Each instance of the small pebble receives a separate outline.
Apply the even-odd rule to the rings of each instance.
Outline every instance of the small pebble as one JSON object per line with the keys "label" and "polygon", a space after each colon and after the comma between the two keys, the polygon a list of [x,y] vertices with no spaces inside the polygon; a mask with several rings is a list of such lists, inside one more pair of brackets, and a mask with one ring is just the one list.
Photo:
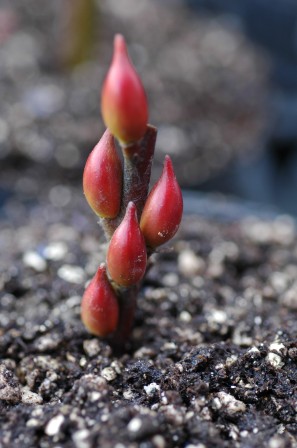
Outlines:
{"label": "small pebble", "polygon": [[115,371],[117,374],[121,374],[121,370],[122,366],[120,362],[118,360],[114,360],[111,364],[111,366]]}
{"label": "small pebble", "polygon": [[297,347],[293,347],[288,350],[288,354],[290,358],[296,360],[297,358]]}
{"label": "small pebble", "polygon": [[30,428],[34,428],[38,427],[42,425],[42,422],[39,420],[35,418],[32,418],[27,421],[26,426]]}
{"label": "small pebble", "polygon": [[270,351],[266,357],[266,361],[272,366],[277,369],[279,369],[283,367],[285,363],[282,361],[282,357],[277,354],[271,352]]}
{"label": "small pebble", "polygon": [[43,401],[42,397],[36,393],[33,392],[28,389],[29,388],[24,387],[22,390],[22,403],[27,404],[35,405],[37,404],[41,404]]}
{"label": "small pebble", "polygon": [[271,437],[268,442],[268,448],[284,448],[287,446],[288,446],[284,439],[279,435],[274,435],[276,436]]}
{"label": "small pebble", "polygon": [[128,431],[131,432],[138,432],[141,428],[142,424],[142,420],[140,418],[136,417],[131,420],[130,421],[128,425]]}
{"label": "small pebble", "polygon": [[162,436],[158,434],[152,438],[152,442],[153,442],[155,448],[166,448],[166,442],[163,436]]}
{"label": "small pebble", "polygon": [[46,270],[47,266],[47,264],[45,260],[36,252],[32,251],[29,251],[25,253],[23,257],[23,261],[26,266],[31,268],[38,272],[42,272]]}
{"label": "small pebble", "polygon": [[60,278],[70,283],[73,283],[81,285],[85,280],[85,273],[83,269],[81,267],[77,266],[70,265],[64,264],[66,265],[61,266],[58,271],[57,273]]}
{"label": "small pebble", "polygon": [[177,274],[173,273],[169,273],[165,275],[164,275],[162,280],[164,285],[169,287],[173,287],[178,285],[177,284],[179,283],[179,278]]}
{"label": "small pebble", "polygon": [[232,416],[246,411],[246,404],[241,401],[236,399],[231,395],[227,393],[223,392],[218,392],[217,397],[213,400],[213,404],[216,409],[220,409],[223,408],[227,415]]}
{"label": "small pebble", "polygon": [[206,446],[204,444],[200,443],[196,444],[189,444],[184,447],[186,448],[206,448]]}
{"label": "small pebble", "polygon": [[132,390],[130,388],[126,390],[123,393],[123,397],[127,400],[132,400],[134,398],[134,394]]}
{"label": "small pebble", "polygon": [[80,366],[83,367],[87,364],[87,361],[85,357],[81,357],[79,363]]}
{"label": "small pebble", "polygon": [[92,392],[90,395],[90,401],[93,402],[99,401],[100,398],[101,400],[102,394],[99,392]]}
{"label": "small pebble", "polygon": [[20,386],[18,381],[12,372],[6,368],[2,363],[0,366],[0,400],[6,401],[12,403],[19,403],[21,400],[21,393]]}
{"label": "small pebble", "polygon": [[112,381],[116,378],[117,374],[113,368],[111,367],[105,367],[101,372],[101,376],[108,381]]}
{"label": "small pebble", "polygon": [[61,337],[52,333],[51,335],[46,335],[39,338],[34,342],[34,347],[40,352],[44,352],[46,351],[55,349],[60,345],[61,341]]}
{"label": "small pebble", "polygon": [[45,247],[44,251],[43,252],[44,256],[46,259],[55,261],[62,260],[65,256],[66,255],[68,250],[67,246],[64,242],[60,242],[58,241],[52,243]]}
{"label": "small pebble", "polygon": [[86,429],[82,429],[75,432],[74,433],[72,437],[74,444],[76,448],[89,448],[92,446],[91,443],[92,442],[88,442],[88,438],[90,435],[90,431]]}
{"label": "small pebble", "polygon": [[260,352],[258,348],[254,346],[248,350],[247,353],[253,354],[251,353],[260,354]]}
{"label": "small pebble", "polygon": [[192,319],[192,318],[191,314],[187,311],[182,311],[179,316],[179,320],[183,321],[181,322],[185,322],[187,323],[191,321]]}
{"label": "small pebble", "polygon": [[177,345],[173,342],[166,342],[166,344],[165,342],[161,348],[162,351],[173,350],[177,350]]}
{"label": "small pebble", "polygon": [[231,367],[237,360],[239,358],[235,355],[231,355],[230,357],[227,357],[225,363],[227,367]]}
{"label": "small pebble", "polygon": [[152,348],[148,347],[141,347],[141,348],[137,350],[134,354],[134,358],[138,358],[151,357],[155,356],[156,353],[155,352]]}
{"label": "small pebble", "polygon": [[83,343],[83,347],[85,352],[89,357],[93,357],[99,354],[99,353],[101,349],[99,340],[95,338],[94,338],[90,340],[85,340]]}
{"label": "small pebble", "polygon": [[58,414],[50,420],[47,424],[45,429],[45,433],[50,436],[53,436],[59,433],[61,427],[65,419],[65,418],[62,414]]}
{"label": "small pebble", "polygon": [[179,254],[178,259],[178,266],[179,270],[183,275],[187,277],[191,277],[195,275],[203,273],[203,272],[205,268],[205,264],[204,260],[200,257],[197,256],[192,250],[188,249],[186,249]]}
{"label": "small pebble", "polygon": [[287,350],[284,344],[282,343],[276,342],[274,342],[270,344],[269,349],[271,351],[277,352],[280,355],[286,355],[287,351]]}
{"label": "small pebble", "polygon": [[160,386],[157,384],[153,382],[146,386],[144,386],[145,393],[149,396],[153,396],[155,393],[160,391]]}
{"label": "small pebble", "polygon": [[184,369],[182,364],[181,363],[177,363],[176,362],[175,367],[180,373],[183,373]]}
{"label": "small pebble", "polygon": [[227,320],[227,316],[226,312],[225,312],[221,310],[213,310],[210,317],[211,317],[211,320],[217,323],[222,324],[226,322]]}

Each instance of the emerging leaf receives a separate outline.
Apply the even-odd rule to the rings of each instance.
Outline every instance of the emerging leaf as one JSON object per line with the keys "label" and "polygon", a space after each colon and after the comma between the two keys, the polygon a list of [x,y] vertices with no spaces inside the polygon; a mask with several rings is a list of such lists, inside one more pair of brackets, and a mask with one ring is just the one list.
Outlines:
{"label": "emerging leaf", "polygon": [[149,247],[154,248],[168,241],[174,236],[178,229],[181,221],[183,209],[183,201],[181,191],[175,176],[171,160],[168,154],[165,158],[163,171],[161,177],[152,189],[145,204],[140,221],[140,227],[145,238],[146,243]]}
{"label": "emerging leaf", "polygon": [[115,147],[114,139],[109,130],[107,129],[98,143],[88,157],[85,167],[83,177],[83,187],[84,193],[89,204],[96,214],[103,218],[115,218],[118,214],[120,209],[122,190],[122,166]]}
{"label": "emerging leaf", "polygon": [[99,336],[104,337],[116,330],[119,318],[119,307],[117,298],[115,292],[110,284],[106,274],[106,268],[104,264],[102,264],[88,286],[83,296],[81,308],[81,317],[84,324],[90,333]]}
{"label": "emerging leaf", "polygon": [[135,142],[142,138],[145,133],[148,119],[148,109],[146,95],[142,83],[131,62],[128,53],[123,35],[117,34],[114,40],[114,52],[112,62],[104,82],[102,92],[101,107],[104,122],[111,132],[119,141],[125,145]]}
{"label": "emerging leaf", "polygon": [[146,268],[147,258],[145,242],[138,223],[136,211],[136,207],[133,202],[129,202],[126,211],[126,213],[121,223],[113,234],[107,253],[107,265],[110,276],[118,285],[128,287],[136,284],[143,278]]}

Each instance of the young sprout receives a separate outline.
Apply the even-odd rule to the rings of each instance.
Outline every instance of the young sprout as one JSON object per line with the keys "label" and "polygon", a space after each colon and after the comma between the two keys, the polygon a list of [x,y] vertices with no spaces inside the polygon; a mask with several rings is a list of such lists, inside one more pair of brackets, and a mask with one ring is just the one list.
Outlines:
{"label": "young sprout", "polygon": [[[114,55],[102,89],[102,113],[105,124],[108,128],[99,142],[92,151],[87,161],[83,177],[83,188],[87,201],[96,214],[100,216],[100,220],[109,244],[106,257],[107,268],[102,264],[84,293],[81,312],[82,320],[89,332],[102,337],[109,337],[110,344],[116,349],[121,350],[125,347],[133,326],[137,295],[147,268],[147,257],[160,245],[168,241],[175,235],[181,221],[183,208],[182,194],[176,179],[170,157],[166,156],[162,175],[148,195],[150,176],[156,138],[156,128],[147,124],[148,114],[146,96],[140,79],[129,58],[123,36],[116,34],[114,42]],[[114,136],[119,142],[124,162],[123,168],[116,148]]]}

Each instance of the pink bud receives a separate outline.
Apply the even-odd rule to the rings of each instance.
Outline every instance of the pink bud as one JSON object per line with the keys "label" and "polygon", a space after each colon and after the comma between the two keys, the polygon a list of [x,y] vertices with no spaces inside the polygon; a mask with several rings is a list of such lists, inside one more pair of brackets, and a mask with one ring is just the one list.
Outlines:
{"label": "pink bud", "polygon": [[163,171],[161,177],[152,189],[145,204],[140,221],[140,227],[145,238],[146,243],[149,247],[154,248],[168,241],[174,236],[178,229],[181,221],[183,209],[183,201],[181,191],[175,176],[171,160],[168,154],[165,158]]}
{"label": "pink bud", "polygon": [[136,207],[133,202],[129,202],[123,220],[114,233],[110,242],[107,255],[107,263],[108,271],[112,279],[119,285],[127,287],[138,283],[145,274],[147,258],[145,242],[138,223],[136,211]]}
{"label": "pink bud", "polygon": [[114,139],[109,130],[107,129],[98,143],[88,157],[85,167],[83,177],[83,191],[90,206],[99,217],[109,218],[115,218],[119,212],[121,203],[122,185],[122,166],[115,147]]}
{"label": "pink bud", "polygon": [[112,62],[104,82],[102,92],[101,107],[104,122],[114,136],[122,143],[127,144],[137,141],[145,135],[148,118],[148,109],[146,95],[141,81],[130,60],[127,50],[125,41],[123,35],[117,34],[114,40],[114,52]]}
{"label": "pink bud", "polygon": [[116,330],[119,318],[119,307],[116,295],[107,277],[105,265],[102,264],[86,289],[82,300],[81,311],[81,317],[84,324],[90,333],[103,337],[108,335]]}

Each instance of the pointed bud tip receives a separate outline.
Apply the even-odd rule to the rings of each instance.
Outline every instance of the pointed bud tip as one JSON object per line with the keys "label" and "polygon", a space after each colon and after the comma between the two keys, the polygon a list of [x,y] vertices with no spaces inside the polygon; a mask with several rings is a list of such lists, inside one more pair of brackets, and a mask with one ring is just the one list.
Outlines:
{"label": "pointed bud tip", "polygon": [[95,276],[100,277],[106,274],[106,263],[102,262],[99,266],[96,272]]}
{"label": "pointed bud tip", "polygon": [[125,39],[123,35],[121,34],[116,34],[114,37],[114,54],[123,53],[127,53],[127,48]]}
{"label": "pointed bud tip", "polygon": [[133,201],[130,201],[127,206],[125,215],[131,217],[137,216],[136,213],[137,211],[136,206]]}
{"label": "pointed bud tip", "polygon": [[165,157],[163,167],[163,172],[175,177],[174,169],[173,166],[172,161],[169,155],[165,155]]}

